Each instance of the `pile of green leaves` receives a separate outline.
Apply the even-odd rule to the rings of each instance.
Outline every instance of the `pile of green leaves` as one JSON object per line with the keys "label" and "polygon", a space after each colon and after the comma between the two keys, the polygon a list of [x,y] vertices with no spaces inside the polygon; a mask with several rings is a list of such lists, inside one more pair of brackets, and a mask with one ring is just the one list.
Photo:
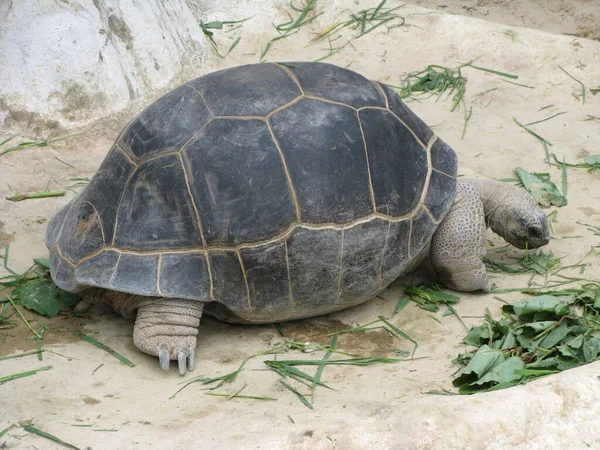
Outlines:
{"label": "pile of green leaves", "polygon": [[501,389],[525,383],[533,379],[558,372],[592,362],[598,359],[600,352],[600,292],[597,285],[589,285],[573,292],[563,291],[556,295],[540,295],[502,308],[502,319],[494,320],[488,310],[484,324],[472,328],[464,339],[464,343],[478,348],[475,352],[459,355],[455,362],[464,365],[453,381],[453,385],[459,388],[459,394],[469,394]]}

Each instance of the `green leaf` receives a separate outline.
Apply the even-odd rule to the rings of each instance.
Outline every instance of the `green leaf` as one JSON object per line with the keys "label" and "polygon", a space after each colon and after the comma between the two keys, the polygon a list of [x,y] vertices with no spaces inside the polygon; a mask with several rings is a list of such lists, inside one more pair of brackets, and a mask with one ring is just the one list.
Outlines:
{"label": "green leaf", "polygon": [[524,324],[520,328],[525,332],[531,334],[536,334],[540,332],[544,331],[550,328],[558,323],[557,321],[543,321],[539,322],[532,322]]}
{"label": "green leaf", "polygon": [[62,290],[55,285],[50,279],[40,278],[39,279],[30,281],[21,286],[17,287],[13,292],[19,303],[25,307],[38,313],[50,317],[56,317],[62,309],[76,305],[79,300],[79,296]]}
{"label": "green leaf", "polygon": [[570,324],[564,321],[562,323],[547,334],[538,345],[542,348],[549,349],[554,347],[569,335],[571,328]]}
{"label": "green leaf", "polygon": [[584,162],[592,166],[596,165],[600,165],[600,155],[590,155],[586,157],[585,156]]}
{"label": "green leaf", "polygon": [[487,383],[510,383],[515,381],[519,381],[522,377],[522,375],[517,375],[514,371],[522,369],[526,366],[525,365],[519,356],[514,356],[505,360],[494,366],[482,377],[470,384],[483,385]]}
{"label": "green leaf", "polygon": [[584,358],[586,363],[591,362],[597,359],[598,355],[600,352],[600,340],[597,336],[594,336],[584,339],[583,346],[582,345]]}
{"label": "green leaf", "polygon": [[393,315],[398,313],[408,304],[410,300],[404,294],[398,301],[394,309]]}
{"label": "green leaf", "polygon": [[498,350],[493,350],[487,345],[482,345],[469,362],[467,366],[460,371],[458,377],[453,380],[452,384],[456,387],[466,384],[472,383],[483,376],[497,364],[503,360],[502,352]]}
{"label": "green leaf", "polygon": [[34,258],[33,260],[35,264],[39,265],[40,266],[49,271],[50,269],[50,260],[46,258]]}
{"label": "green leaf", "polygon": [[463,341],[466,344],[478,347],[487,342],[489,342],[490,338],[489,327],[485,324],[476,327],[472,327]]}
{"label": "green leaf", "polygon": [[568,304],[554,296],[548,295],[540,295],[542,296],[533,297],[527,300],[517,302],[512,305],[505,305],[502,307],[503,311],[516,314],[519,318],[541,312],[548,312],[553,313],[560,317],[570,314],[570,308]]}
{"label": "green leaf", "polygon": [[559,206],[563,206],[567,204],[567,199],[560,192],[552,181],[548,180],[544,180],[537,174],[529,173],[523,169],[518,167],[515,171],[526,190],[531,193],[531,194],[541,207]]}

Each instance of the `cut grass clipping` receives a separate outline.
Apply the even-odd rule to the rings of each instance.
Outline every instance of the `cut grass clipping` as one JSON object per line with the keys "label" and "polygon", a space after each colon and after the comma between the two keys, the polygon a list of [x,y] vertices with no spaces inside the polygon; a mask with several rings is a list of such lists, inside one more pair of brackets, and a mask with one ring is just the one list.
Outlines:
{"label": "cut grass clipping", "polygon": [[[405,22],[405,18],[396,13],[396,11],[406,5],[401,5],[390,8],[385,7],[387,0],[383,0],[375,7],[362,10],[357,13],[351,13],[348,19],[333,24],[329,26],[312,39],[315,42],[327,41],[329,46],[325,55],[318,58],[314,61],[322,61],[341,51],[348,46],[352,46],[352,41],[359,39],[378,29],[385,25],[386,31],[403,26]],[[336,46],[335,41],[343,40],[342,31],[346,29],[350,29],[354,31],[354,35],[346,38],[344,43]]]}
{"label": "cut grass clipping", "polygon": [[270,50],[275,42],[286,38],[298,32],[300,28],[310,23],[323,13],[316,14],[309,17],[310,13],[314,13],[314,7],[318,0],[308,0],[302,9],[294,6],[293,2],[290,2],[290,7],[297,17],[293,17],[287,10],[289,21],[278,25],[274,25],[275,29],[279,35],[268,42],[263,49],[260,56],[260,62],[264,62],[267,54]]}
{"label": "cut grass clipping", "polygon": [[446,93],[446,98],[452,98],[451,112],[463,105],[465,120],[461,138],[464,138],[467,125],[472,113],[472,108],[467,109],[464,99],[466,92],[466,86],[468,79],[462,75],[461,68],[468,67],[478,70],[513,79],[518,79],[518,76],[511,74],[473,65],[471,61],[456,68],[450,68],[439,65],[428,65],[424,70],[410,73],[405,77],[400,87],[392,86],[399,91],[400,96],[404,99],[421,95],[434,96],[438,96],[437,101]]}
{"label": "cut grass clipping", "polygon": [[220,53],[218,45],[214,38],[214,30],[221,30],[227,26],[232,27],[230,31],[234,29],[233,25],[240,24],[250,19],[250,17],[241,20],[233,21],[215,21],[207,22],[199,21],[199,25],[203,33],[208,39],[216,55],[223,58],[233,51],[235,47],[240,43],[241,37],[237,37],[231,45],[225,55],[223,55]]}
{"label": "cut grass clipping", "polygon": [[[333,389],[321,380],[322,375],[325,367],[331,365],[344,365],[367,366],[382,364],[397,363],[413,359],[382,358],[370,357],[355,357],[343,359],[330,359],[334,353],[355,356],[349,353],[337,350],[337,343],[338,335],[346,333],[363,332],[378,329],[385,329],[393,338],[405,338],[414,344],[413,354],[418,346],[417,342],[400,330],[386,318],[380,317],[379,319],[368,324],[335,333],[329,345],[316,345],[305,342],[299,342],[292,339],[287,339],[269,349],[257,352],[244,359],[238,369],[225,375],[214,377],[197,377],[184,383],[182,387],[170,397],[171,399],[184,389],[194,383],[205,385],[218,384],[207,389],[216,389],[227,383],[233,382],[242,371],[249,360],[261,356],[282,354],[290,350],[300,350],[307,353],[311,353],[316,350],[327,351],[321,360],[268,360],[263,363],[281,377],[280,381],[282,385],[291,392],[306,406],[312,410],[314,406],[315,393],[318,386]],[[231,394],[219,393],[215,394],[207,393],[207,395],[214,395],[230,399],[234,398],[266,400],[277,400],[273,398],[254,395],[239,395],[240,390]],[[311,374],[299,369],[298,366],[317,366],[315,373]],[[407,356],[411,353],[394,349],[397,355]],[[380,322],[382,326],[372,327],[368,326]]]}
{"label": "cut grass clipping", "polygon": [[465,366],[452,382],[462,395],[502,389],[525,383],[533,379],[583,365],[598,360],[600,352],[600,292],[597,284],[588,284],[579,289],[545,294],[502,307],[502,319],[494,320],[487,309],[485,323],[472,328],[464,339],[464,343],[477,347],[476,351],[460,355],[454,362]]}

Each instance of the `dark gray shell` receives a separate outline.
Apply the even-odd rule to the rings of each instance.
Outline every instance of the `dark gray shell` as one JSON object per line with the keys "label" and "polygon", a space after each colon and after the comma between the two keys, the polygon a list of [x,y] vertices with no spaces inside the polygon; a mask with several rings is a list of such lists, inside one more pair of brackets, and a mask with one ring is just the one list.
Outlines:
{"label": "dark gray shell", "polygon": [[318,315],[364,302],[391,283],[424,248],[451,205],[454,196],[457,159],[452,149],[436,136],[387,86],[371,81],[352,71],[323,63],[249,64],[202,76],[160,97],[127,126],[84,191],[51,219],[46,236],[54,281],[69,292],[96,287],[149,296],[192,299],[214,303],[207,309],[218,315],[232,314],[245,321],[266,322]]}

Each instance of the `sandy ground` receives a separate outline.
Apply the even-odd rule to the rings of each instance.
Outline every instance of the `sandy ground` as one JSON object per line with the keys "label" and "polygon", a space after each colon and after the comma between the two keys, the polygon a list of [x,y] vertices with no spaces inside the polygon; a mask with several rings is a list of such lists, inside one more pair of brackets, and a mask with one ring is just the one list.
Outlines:
{"label": "sandy ground", "polygon": [[411,0],[407,3],[448,13],[483,19],[507,25],[532,28],[553,33],[571,35],[589,39],[600,40],[600,8],[597,1],[593,0],[476,0]]}
{"label": "sandy ground", "polygon": [[[12,425],[30,423],[81,448],[106,449],[153,448],[285,448],[338,449],[547,448],[600,448],[600,384],[596,376],[600,362],[505,391],[467,397],[426,395],[428,390],[451,387],[452,361],[465,347],[459,343],[466,331],[455,317],[430,314],[410,304],[392,321],[420,343],[416,360],[386,367],[327,367],[322,378],[335,389],[318,389],[312,411],[279,383],[279,377],[266,369],[262,361],[273,356],[252,359],[234,383],[222,386],[217,392],[235,392],[247,384],[244,394],[276,397],[277,402],[210,397],[200,384],[193,384],[171,399],[186,378],[160,370],[156,359],[137,352],[131,340],[133,324],[100,307],[89,317],[46,319],[25,313],[31,321],[48,324],[43,347],[61,354],[45,353],[43,362],[32,356],[0,362],[0,376],[52,365],[52,369],[0,386],[0,430]],[[402,9],[406,25],[387,31],[383,29],[355,41],[327,61],[356,70],[373,79],[397,85],[407,73],[434,63],[453,67],[478,57],[477,65],[519,75],[518,82],[533,88],[508,84],[502,77],[468,68],[466,107],[473,110],[463,139],[464,111],[450,112],[450,101],[429,99],[409,104],[459,154],[461,175],[492,178],[512,177],[515,166],[549,174],[560,186],[560,171],[545,164],[542,144],[513,123],[513,116],[525,124],[562,112],[567,112],[533,128],[552,143],[551,151],[571,162],[580,162],[585,155],[598,153],[598,123],[585,115],[600,116],[600,96],[587,95],[586,104],[574,97],[581,87],[559,69],[559,65],[590,88],[600,84],[600,42],[506,25],[502,23],[553,29],[512,17],[511,2],[489,2],[489,13],[481,20],[407,6]],[[43,234],[50,215],[72,196],[14,203],[2,200],[12,193],[65,188],[73,177],[91,176],[122,127],[144,105],[133,105],[128,111],[87,128],[76,138],[45,148],[35,148],[1,156],[0,243],[10,243],[12,269],[25,270],[33,257],[45,257]],[[568,205],[559,209],[555,236],[548,248],[567,265],[581,260],[600,240],[578,222],[598,225],[600,219],[598,174],[572,168],[568,173]],[[246,356],[267,349],[283,339],[272,326],[233,326],[204,317],[197,352],[196,375],[213,377],[234,371]],[[400,279],[380,297],[362,306],[320,318],[282,324],[286,337],[327,345],[327,333],[374,320],[379,314],[390,316],[404,285],[428,276],[427,270]],[[295,36],[276,42],[267,60],[313,60],[327,53],[327,43],[310,44],[310,38],[350,12],[331,8]],[[275,34],[270,25],[257,20],[242,27],[243,40],[228,58],[214,61],[214,69],[258,60],[261,49]],[[394,357],[394,349],[411,350],[410,342],[395,341],[382,331],[340,337],[339,348],[363,356]],[[0,356],[36,349],[22,324],[11,330],[0,330]],[[16,427],[0,438],[0,447],[45,449],[57,446]],[[463,316],[482,316],[486,307],[498,312],[499,302],[493,295],[463,295],[456,309]],[[131,359],[136,365],[133,369],[67,332],[81,329]],[[530,277],[491,273],[492,282],[503,288],[527,286]],[[600,279],[596,253],[588,256],[587,278]],[[492,251],[504,244],[495,236],[489,243],[490,258],[498,260],[506,255]],[[311,355],[291,351],[279,358],[322,358],[321,351]],[[225,49],[235,39],[235,33],[217,36]],[[520,293],[501,295],[506,302],[524,298]],[[466,326],[478,324],[482,319],[465,317]],[[361,1],[352,11],[379,3]],[[494,19],[497,9],[505,12]]]}

